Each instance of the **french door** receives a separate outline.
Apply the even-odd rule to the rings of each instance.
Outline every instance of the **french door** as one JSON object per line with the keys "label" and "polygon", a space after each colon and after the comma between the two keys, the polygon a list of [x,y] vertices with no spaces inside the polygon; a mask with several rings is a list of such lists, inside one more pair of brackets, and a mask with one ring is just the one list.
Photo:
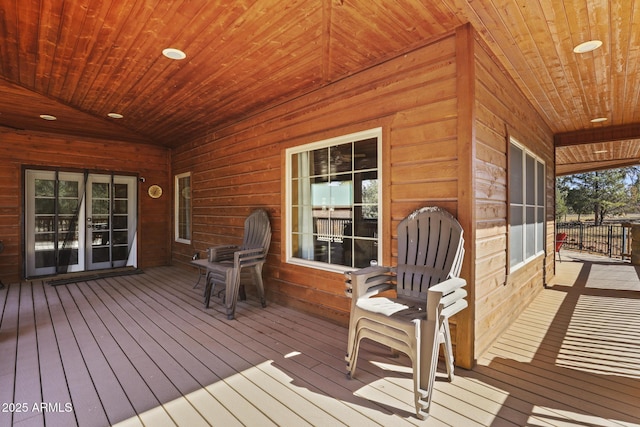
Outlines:
{"label": "french door", "polygon": [[137,178],[133,176],[123,176],[108,174],[89,174],[54,171],[27,170],[25,178],[25,256],[27,277],[136,265]]}

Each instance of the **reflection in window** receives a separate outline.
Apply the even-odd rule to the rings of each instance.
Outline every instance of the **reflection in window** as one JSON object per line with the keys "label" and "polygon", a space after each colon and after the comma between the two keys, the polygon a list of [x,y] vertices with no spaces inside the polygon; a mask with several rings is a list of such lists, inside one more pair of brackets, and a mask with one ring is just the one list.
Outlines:
{"label": "reflection in window", "polygon": [[379,161],[380,129],[368,131],[298,147],[287,150],[288,241],[287,246],[288,261],[296,263],[320,266],[324,264],[346,267],[363,267],[378,259],[379,237]]}
{"label": "reflection in window", "polygon": [[510,214],[509,245],[510,264],[511,269],[516,268],[524,264],[530,259],[543,252],[544,248],[545,210],[544,202],[545,198],[545,182],[544,163],[512,140],[510,147],[509,174],[509,192]]}

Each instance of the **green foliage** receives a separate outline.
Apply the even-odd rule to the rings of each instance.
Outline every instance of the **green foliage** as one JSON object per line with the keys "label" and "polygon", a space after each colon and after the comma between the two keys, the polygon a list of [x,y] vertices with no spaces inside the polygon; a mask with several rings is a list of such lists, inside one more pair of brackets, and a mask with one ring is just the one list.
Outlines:
{"label": "green foliage", "polygon": [[556,185],[556,204],[555,209],[556,221],[562,221],[566,216],[570,212],[566,202],[566,192],[564,192]]}
{"label": "green foliage", "polygon": [[594,213],[595,224],[600,225],[606,217],[616,215],[635,210],[640,200],[640,171],[636,166],[618,169],[583,173],[557,178],[557,207],[560,201],[560,206],[565,205],[569,212],[576,213],[579,220],[581,214]]}

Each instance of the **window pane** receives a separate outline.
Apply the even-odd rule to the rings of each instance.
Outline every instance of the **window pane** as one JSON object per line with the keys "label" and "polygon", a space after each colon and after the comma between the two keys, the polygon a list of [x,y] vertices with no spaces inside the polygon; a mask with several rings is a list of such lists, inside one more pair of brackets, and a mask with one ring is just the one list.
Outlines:
{"label": "window pane", "polygon": [[114,187],[115,197],[118,198],[123,199],[127,199],[128,197],[128,185],[126,184],[115,184]]}
{"label": "window pane", "polygon": [[373,240],[358,239],[354,239],[354,267],[361,268],[366,267],[370,265],[372,260],[377,260],[377,242]]}
{"label": "window pane", "polygon": [[529,155],[526,155],[525,173],[526,187],[525,185],[526,197],[526,202],[528,205],[532,205],[536,203],[535,192],[536,185],[535,176],[535,170],[536,172],[535,163],[535,159]]}
{"label": "window pane", "polygon": [[51,267],[55,266],[55,250],[40,250],[36,249],[35,256],[35,264],[36,268],[40,268]]}
{"label": "window pane", "polygon": [[[324,209],[324,210],[332,208],[336,200],[332,200],[330,183],[327,176],[322,177],[311,178],[311,195],[309,200],[307,194],[308,189],[304,187],[305,182],[299,182],[303,185],[298,190],[298,198],[302,201],[301,205],[312,205],[314,209]],[[336,185],[340,185],[340,183],[336,181]]]}
{"label": "window pane", "polygon": [[128,235],[127,231],[116,231],[118,232],[113,232],[113,241],[114,245],[127,245],[128,241]]}
{"label": "window pane", "polygon": [[35,214],[55,214],[55,199],[48,199],[36,198],[35,201]]}
{"label": "window pane", "polygon": [[94,263],[109,262],[110,262],[110,252],[108,247],[100,247],[98,248],[93,248],[92,251],[92,260]]}
{"label": "window pane", "polygon": [[354,142],[354,170],[371,169],[377,168],[377,139],[375,138]]}
{"label": "window pane", "polygon": [[526,207],[526,230],[525,234],[526,248],[525,258],[528,258],[536,254],[535,245],[535,208],[531,207]]}
{"label": "window pane", "polygon": [[113,225],[114,229],[127,229],[128,227],[128,217],[125,215],[121,215],[119,216],[117,215],[113,217]]}
{"label": "window pane", "polygon": [[35,198],[42,197],[54,197],[54,193],[55,181],[51,180],[35,179]]}
{"label": "window pane", "polygon": [[330,166],[331,173],[348,172],[353,170],[353,160],[352,145],[353,144],[349,143],[336,146],[330,147]]}
{"label": "window pane", "polygon": [[109,200],[98,200],[94,199],[92,202],[92,216],[109,214]]}
{"label": "window pane", "polygon": [[[310,169],[306,174],[302,172],[301,176],[327,175],[329,172],[329,148],[324,148],[309,152],[308,155],[309,156],[308,161]],[[300,158],[304,159],[304,156]]]}
{"label": "window pane", "polygon": [[336,175],[332,176],[330,181],[328,184],[328,192],[331,206],[335,208],[350,208],[353,203],[353,183],[351,179],[352,178],[351,174],[347,175]]}
{"label": "window pane", "polygon": [[114,246],[112,250],[113,260],[114,261],[126,261],[128,257],[129,252],[127,246]]}
{"label": "window pane", "polygon": [[544,234],[545,216],[545,212],[544,207],[538,207],[537,210],[536,236],[536,251],[542,251],[544,248]]}
{"label": "window pane", "polygon": [[524,231],[523,228],[523,211],[522,207],[512,206],[510,210],[511,219],[510,236],[510,265],[513,266],[524,261],[523,252]]}
{"label": "window pane", "polygon": [[70,197],[79,198],[79,189],[77,181],[59,181],[59,197]]}
{"label": "window pane", "polygon": [[128,208],[128,202],[125,198],[124,200],[115,200],[114,203],[114,213],[117,214],[127,214]]}
{"label": "window pane", "polygon": [[522,160],[523,152],[518,147],[511,145],[510,156],[510,168],[509,172],[510,180],[509,185],[510,203],[519,204],[523,203],[523,164]]}
{"label": "window pane", "polygon": [[544,206],[545,198],[545,183],[544,166],[541,162],[537,162],[537,168],[538,172],[537,175],[537,184],[538,188],[537,197],[537,202],[538,206]]}
{"label": "window pane", "polygon": [[35,232],[44,232],[48,231],[50,232],[55,231],[54,225],[55,223],[55,216],[39,216],[35,218]]}
{"label": "window pane", "polygon": [[75,215],[75,214],[78,210],[78,203],[79,203],[78,199],[59,199],[59,214],[64,215],[64,214],[68,214]]}
{"label": "window pane", "polygon": [[109,185],[111,184],[105,183],[93,183],[92,188],[92,194],[93,198],[98,198],[107,199],[110,197],[109,194]]}

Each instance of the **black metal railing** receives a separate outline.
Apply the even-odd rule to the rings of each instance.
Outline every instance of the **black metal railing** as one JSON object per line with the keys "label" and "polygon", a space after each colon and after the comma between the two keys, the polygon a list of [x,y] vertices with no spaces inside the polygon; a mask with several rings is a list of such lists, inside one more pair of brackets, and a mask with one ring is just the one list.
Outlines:
{"label": "black metal railing", "polygon": [[602,254],[611,257],[621,258],[630,257],[631,234],[629,226],[618,224],[595,225],[581,222],[556,223],[557,233],[566,233],[567,237],[563,248]]}

